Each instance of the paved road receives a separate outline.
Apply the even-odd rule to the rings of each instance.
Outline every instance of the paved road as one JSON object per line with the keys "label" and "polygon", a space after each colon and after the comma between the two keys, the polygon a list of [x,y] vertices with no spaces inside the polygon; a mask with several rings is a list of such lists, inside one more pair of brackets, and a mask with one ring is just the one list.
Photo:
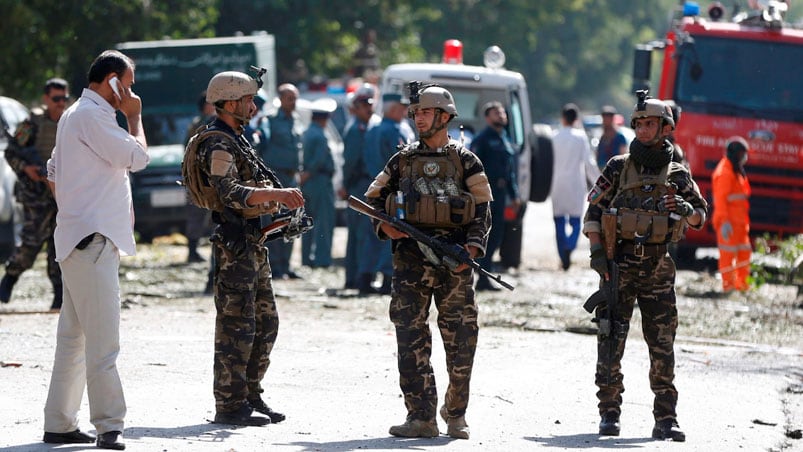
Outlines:
{"label": "paved road", "polygon": [[[680,392],[679,419],[688,439],[684,445],[651,440],[651,395],[647,381],[647,351],[640,337],[631,337],[623,364],[627,389],[622,416],[622,437],[599,438],[593,383],[594,337],[563,332],[539,332],[489,327],[481,330],[467,418],[473,432],[470,441],[452,440],[445,436],[423,440],[405,440],[388,436],[388,426],[402,421],[405,414],[397,383],[394,335],[386,315],[386,300],[381,297],[367,299],[326,297],[313,291],[304,296],[280,299],[282,326],[266,382],[268,404],[288,415],[284,423],[263,427],[227,428],[207,422],[214,416],[211,380],[214,311],[210,298],[150,299],[128,304],[122,315],[122,352],[119,363],[128,405],[125,440],[132,451],[328,451],[405,449],[439,451],[492,451],[624,449],[646,450],[729,451],[803,450],[803,441],[785,438],[788,418],[800,429],[803,418],[802,396],[786,393],[791,383],[802,383],[803,357],[800,351],[738,343],[715,343],[681,338],[677,346],[677,385]],[[21,362],[21,367],[0,367],[0,448],[6,452],[52,450],[41,442],[43,409],[52,363],[56,314],[0,314],[0,361]],[[441,396],[446,384],[442,346],[436,333],[433,359]],[[85,400],[80,415],[81,429],[93,432]],[[549,218],[545,205],[535,205],[531,215]],[[63,446],[55,450],[83,450],[75,446]],[[548,231],[542,220],[536,228]]]}

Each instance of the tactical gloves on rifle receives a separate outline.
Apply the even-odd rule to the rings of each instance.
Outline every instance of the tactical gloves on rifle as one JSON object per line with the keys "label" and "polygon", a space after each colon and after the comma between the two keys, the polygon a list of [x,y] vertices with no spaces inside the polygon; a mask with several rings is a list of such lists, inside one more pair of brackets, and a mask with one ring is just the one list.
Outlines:
{"label": "tactical gloves on rifle", "polygon": [[590,248],[591,252],[590,259],[591,259],[590,264],[591,268],[593,269],[603,277],[608,271],[608,265],[606,255],[604,248],[602,244],[596,243],[597,244],[592,244]]}

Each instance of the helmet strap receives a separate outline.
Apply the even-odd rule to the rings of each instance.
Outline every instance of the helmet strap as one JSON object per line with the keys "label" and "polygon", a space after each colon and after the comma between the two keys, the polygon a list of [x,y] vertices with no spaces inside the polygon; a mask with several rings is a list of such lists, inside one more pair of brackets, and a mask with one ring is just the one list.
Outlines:
{"label": "helmet strap", "polygon": [[433,136],[438,132],[447,127],[448,121],[445,123],[440,123],[440,116],[444,111],[439,108],[435,108],[435,114],[432,124],[428,130],[419,133],[420,138],[429,138]]}
{"label": "helmet strap", "polygon": [[[239,126],[240,132],[244,131],[245,125],[251,120],[246,116],[242,115],[237,112],[231,112],[222,108],[216,108],[218,115],[225,114],[230,116],[235,119]],[[242,110],[243,106],[243,100],[242,98],[236,101],[238,106],[237,110]]]}

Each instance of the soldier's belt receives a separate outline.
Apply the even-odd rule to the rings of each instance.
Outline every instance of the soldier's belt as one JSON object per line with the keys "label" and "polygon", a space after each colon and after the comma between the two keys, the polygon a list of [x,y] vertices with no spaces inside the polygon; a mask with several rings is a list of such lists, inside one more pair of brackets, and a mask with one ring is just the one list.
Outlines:
{"label": "soldier's belt", "polygon": [[630,241],[622,241],[617,246],[617,252],[621,254],[629,254],[638,257],[659,257],[664,255],[667,253],[668,249],[666,244],[640,244]]}

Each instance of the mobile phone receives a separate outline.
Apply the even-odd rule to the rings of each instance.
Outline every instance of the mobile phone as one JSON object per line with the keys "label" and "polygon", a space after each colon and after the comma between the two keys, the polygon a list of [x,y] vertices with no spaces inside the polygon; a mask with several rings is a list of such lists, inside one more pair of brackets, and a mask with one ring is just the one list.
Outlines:
{"label": "mobile phone", "polygon": [[115,76],[110,79],[109,78],[109,83],[114,93],[117,97],[119,99],[121,99],[121,96],[119,90],[118,84],[119,80],[117,76]]}

